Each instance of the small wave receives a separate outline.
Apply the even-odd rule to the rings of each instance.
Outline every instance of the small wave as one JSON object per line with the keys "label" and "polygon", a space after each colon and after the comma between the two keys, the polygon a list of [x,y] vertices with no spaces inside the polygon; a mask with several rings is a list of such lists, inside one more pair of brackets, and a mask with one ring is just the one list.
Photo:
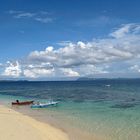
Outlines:
{"label": "small wave", "polygon": [[110,87],[112,85],[107,84],[109,85],[105,85],[106,87]]}

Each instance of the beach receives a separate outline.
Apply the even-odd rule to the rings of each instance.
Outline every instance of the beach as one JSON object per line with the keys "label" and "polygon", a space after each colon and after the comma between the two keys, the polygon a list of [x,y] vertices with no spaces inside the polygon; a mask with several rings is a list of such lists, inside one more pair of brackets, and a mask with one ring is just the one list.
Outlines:
{"label": "beach", "polygon": [[4,106],[0,105],[0,126],[1,124],[0,131],[0,139],[7,140],[19,140],[17,139],[23,140],[27,139],[34,140],[67,140],[69,139],[66,133],[65,133],[61,130],[50,125],[49,124],[40,122],[28,116],[22,114]]}

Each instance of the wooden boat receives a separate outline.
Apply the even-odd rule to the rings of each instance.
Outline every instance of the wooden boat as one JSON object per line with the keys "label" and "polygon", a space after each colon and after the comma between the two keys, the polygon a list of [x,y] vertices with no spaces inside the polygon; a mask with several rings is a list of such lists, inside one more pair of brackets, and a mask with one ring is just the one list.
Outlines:
{"label": "wooden boat", "polygon": [[33,104],[34,101],[26,101],[20,102],[17,100],[16,102],[12,102],[12,105],[28,105]]}

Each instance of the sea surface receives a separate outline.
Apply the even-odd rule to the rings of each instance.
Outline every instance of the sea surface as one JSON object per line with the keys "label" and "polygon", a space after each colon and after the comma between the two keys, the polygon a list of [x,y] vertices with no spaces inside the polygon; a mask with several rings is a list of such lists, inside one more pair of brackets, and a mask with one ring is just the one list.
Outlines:
{"label": "sea surface", "polygon": [[[34,110],[29,107],[26,112],[38,119],[41,119],[45,121],[50,121],[54,125],[58,126],[69,134],[72,140],[91,140],[96,137],[102,140],[140,140],[140,79],[96,79],[98,80],[86,81],[68,81],[34,82],[25,81],[9,82],[0,82],[0,103],[6,104],[10,106],[11,101],[18,99],[21,100],[28,100],[32,99],[36,101],[44,102],[50,100],[59,101],[58,107],[52,107],[45,109]],[[26,110],[26,108],[21,107],[17,110]]]}

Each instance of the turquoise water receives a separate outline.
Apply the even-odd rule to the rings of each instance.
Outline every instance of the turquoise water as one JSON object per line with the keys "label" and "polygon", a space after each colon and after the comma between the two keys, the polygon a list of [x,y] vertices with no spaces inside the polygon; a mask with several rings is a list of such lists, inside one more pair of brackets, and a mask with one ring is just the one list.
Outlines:
{"label": "turquoise water", "polygon": [[63,113],[64,113],[66,120],[68,120],[69,124],[70,125],[75,126],[79,128],[83,131],[85,131],[92,135],[93,134],[104,137],[104,139],[109,140],[140,140],[140,105],[137,106],[133,108],[121,109],[117,109],[111,108],[109,107],[113,104],[110,102],[101,102],[95,103],[91,102],[88,102],[84,103],[63,103],[59,109],[53,109]]}
{"label": "turquoise water", "polygon": [[[62,128],[72,132],[70,134],[74,133],[75,129],[81,131],[79,132],[84,132],[89,136],[95,135],[100,137],[106,140],[140,140],[140,80],[136,79],[124,80],[119,79],[117,80],[102,80],[88,81],[66,82],[24,82],[0,83],[0,94],[1,92],[0,101],[1,102],[6,100],[7,105],[11,100],[20,99],[20,100],[33,99],[41,101],[52,99],[56,100],[60,102],[57,107],[45,109],[46,110],[33,110],[33,115],[41,113],[43,119],[47,118],[50,114],[50,119],[60,120],[56,123]],[[81,140],[80,136],[75,138],[71,138],[74,140]],[[77,134],[82,135],[82,133]]]}

